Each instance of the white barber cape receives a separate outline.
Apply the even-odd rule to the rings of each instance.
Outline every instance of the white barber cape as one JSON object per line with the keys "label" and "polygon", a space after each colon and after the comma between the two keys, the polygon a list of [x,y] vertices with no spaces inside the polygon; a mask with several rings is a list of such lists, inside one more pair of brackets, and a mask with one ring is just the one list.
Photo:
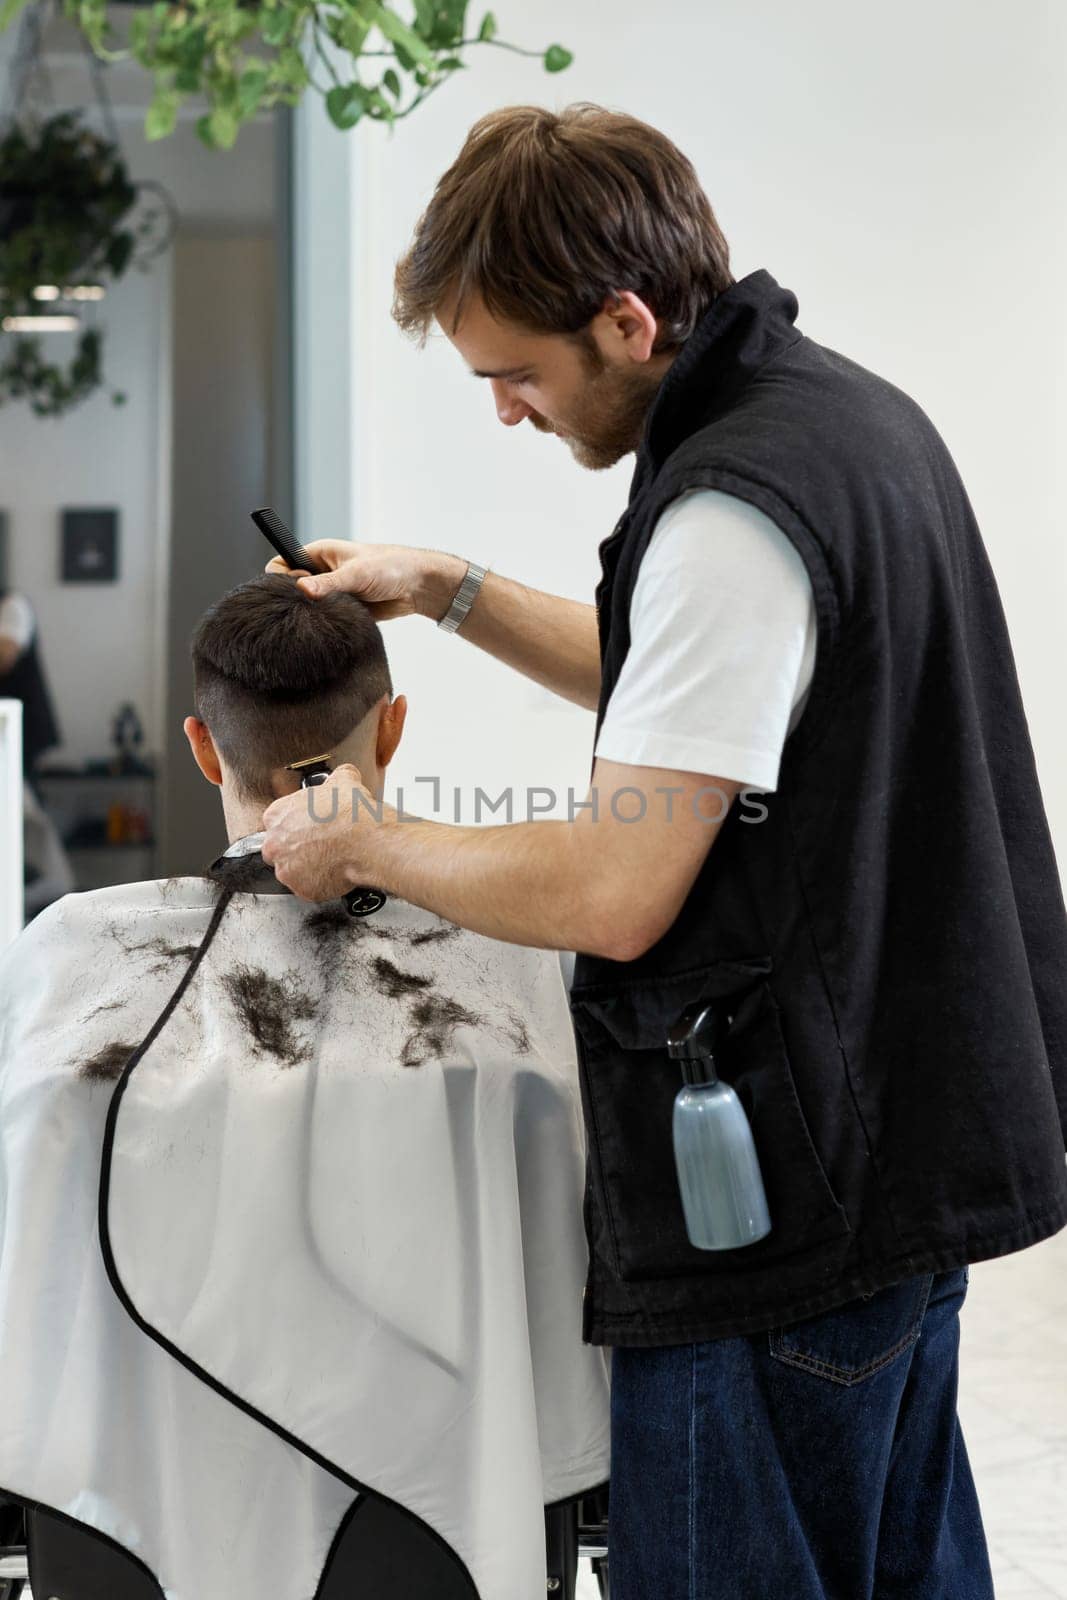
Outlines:
{"label": "white barber cape", "polygon": [[198,964],[193,963],[220,896],[215,882],[189,877],[69,896],[46,910],[0,958],[0,1490],[57,1509],[116,1541],[146,1564],[171,1600],[310,1600],[341,1526],[357,1498],[381,1495],[420,1519],[468,1574],[472,1600],[544,1600],[544,1506],[608,1479],[607,1373],[602,1351],[581,1345],[583,1138],[570,1019],[554,955],[488,940],[394,899],[366,920],[275,892],[235,892]]}

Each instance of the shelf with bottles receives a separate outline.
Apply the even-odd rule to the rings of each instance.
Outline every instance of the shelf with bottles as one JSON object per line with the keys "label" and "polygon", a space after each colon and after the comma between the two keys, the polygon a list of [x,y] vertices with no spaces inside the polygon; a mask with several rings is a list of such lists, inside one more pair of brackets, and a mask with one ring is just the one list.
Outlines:
{"label": "shelf with bottles", "polygon": [[156,876],[157,803],[156,792],[157,771],[155,757],[142,749],[143,737],[139,718],[131,704],[120,707],[112,722],[113,753],[76,764],[53,761],[37,766],[32,782],[67,851],[79,890]]}

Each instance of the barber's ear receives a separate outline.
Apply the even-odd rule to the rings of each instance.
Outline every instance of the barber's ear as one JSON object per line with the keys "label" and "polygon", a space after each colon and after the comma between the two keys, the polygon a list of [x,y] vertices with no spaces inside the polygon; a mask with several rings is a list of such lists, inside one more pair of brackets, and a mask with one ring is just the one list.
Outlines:
{"label": "barber's ear", "polygon": [[634,291],[626,290],[605,298],[601,311],[592,319],[591,331],[602,356],[610,361],[619,362],[625,360],[640,363],[648,361],[654,353],[659,333],[657,318],[651,308]]}
{"label": "barber's ear", "polygon": [[222,786],[222,771],[214,744],[207,726],[196,717],[188,716],[183,723],[183,729],[187,737],[195,760],[203,775],[214,785]]}
{"label": "barber's ear", "polygon": [[376,747],[376,762],[383,771],[392,759],[399,744],[406,719],[407,707],[406,696],[398,695],[392,702],[385,705],[379,720]]}

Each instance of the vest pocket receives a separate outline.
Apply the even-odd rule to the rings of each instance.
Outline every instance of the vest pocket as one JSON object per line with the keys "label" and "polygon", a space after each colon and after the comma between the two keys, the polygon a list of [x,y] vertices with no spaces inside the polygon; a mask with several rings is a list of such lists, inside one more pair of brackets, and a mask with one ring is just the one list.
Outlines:
{"label": "vest pocket", "polygon": [[[850,1233],[848,1221],[829,1185],[795,1090],[776,1003],[767,981],[771,958],[758,956],[714,963],[680,973],[622,983],[579,985],[571,994],[594,1193],[599,1214],[596,1243],[621,1281],[633,1282],[675,1276],[736,1275],[827,1247]],[[752,1127],[771,1216],[771,1233],[753,1245],[719,1252],[696,1250],[686,1235],[673,1154],[672,1120],[674,1100],[681,1085],[680,1065],[666,1054],[666,1032],[685,1005],[702,998],[720,1003],[729,1026],[716,1058],[717,1070],[738,1094]]]}

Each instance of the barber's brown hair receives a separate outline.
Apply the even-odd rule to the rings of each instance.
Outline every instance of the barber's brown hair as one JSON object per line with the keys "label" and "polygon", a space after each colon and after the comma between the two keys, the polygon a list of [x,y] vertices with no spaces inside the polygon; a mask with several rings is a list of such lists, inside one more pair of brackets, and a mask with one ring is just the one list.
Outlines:
{"label": "barber's brown hair", "polygon": [[396,268],[393,316],[404,331],[424,340],[439,309],[447,300],[454,329],[472,296],[480,296],[493,316],[540,333],[579,334],[612,296],[628,289],[640,296],[663,323],[660,350],[683,344],[714,299],[732,284],[727,244],[691,163],[664,134],[635,118],[590,104],[575,104],[559,114],[534,106],[508,107],[489,114],[474,124],[456,161],[440,179],[408,251]]}
{"label": "barber's brown hair", "polygon": [[290,763],[329,752],[356,728],[381,697],[393,690],[381,632],[365,605],[351,594],[336,591],[317,599],[307,596],[289,576],[266,575],[228,592],[203,615],[191,642],[196,714],[206,725],[243,798],[258,801],[275,797],[273,776]]}

